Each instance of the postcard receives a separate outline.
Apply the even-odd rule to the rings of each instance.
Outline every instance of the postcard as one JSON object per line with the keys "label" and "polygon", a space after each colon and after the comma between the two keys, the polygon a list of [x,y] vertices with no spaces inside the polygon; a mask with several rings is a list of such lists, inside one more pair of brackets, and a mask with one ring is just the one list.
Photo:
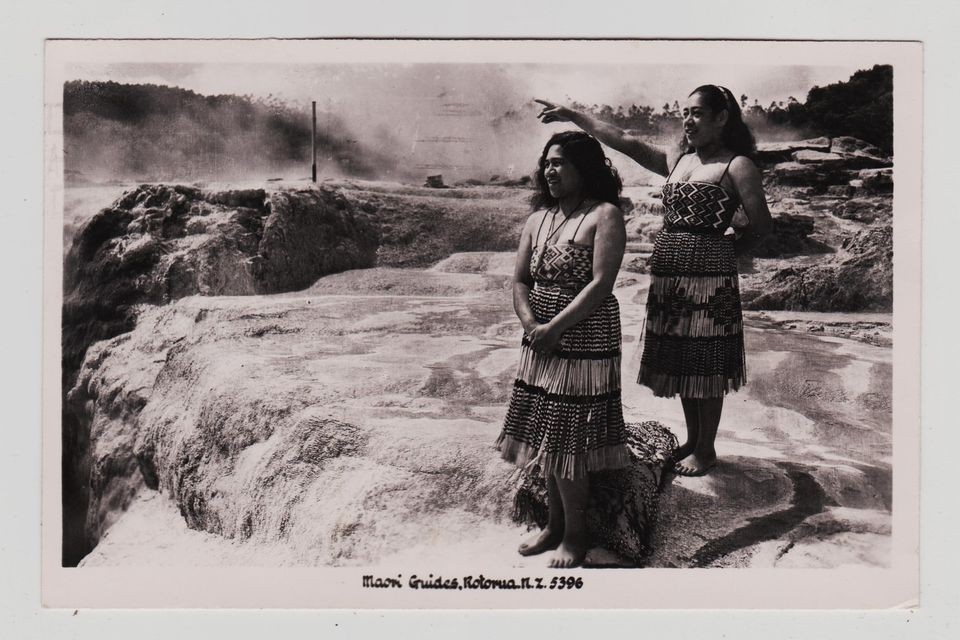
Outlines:
{"label": "postcard", "polygon": [[874,609],[916,606],[919,600],[919,400],[922,72],[919,42],[323,39],[319,40],[49,40],[46,45],[44,254],[43,603],[52,608],[539,609]]}

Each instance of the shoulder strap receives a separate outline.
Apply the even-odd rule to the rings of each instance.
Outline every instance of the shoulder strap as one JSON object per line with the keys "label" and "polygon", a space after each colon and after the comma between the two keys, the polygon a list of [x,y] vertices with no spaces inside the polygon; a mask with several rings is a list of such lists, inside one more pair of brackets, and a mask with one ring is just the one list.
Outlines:
{"label": "shoulder strap", "polygon": [[733,160],[737,158],[739,156],[735,155],[734,155],[727,164],[725,168],[723,173],[720,178],[717,182],[717,186],[721,184],[724,177],[726,176],[730,166],[732,164]]}
{"label": "shoulder strap", "polygon": [[540,224],[537,232],[534,238],[533,246],[537,246],[543,226],[550,211],[549,209],[545,210],[545,211]]}
{"label": "shoulder strap", "polygon": [[677,159],[670,171],[666,179],[669,183],[670,178],[682,159],[688,154],[682,153]]}
{"label": "shoulder strap", "polygon": [[598,206],[603,202],[599,201],[591,206],[582,216],[574,232],[569,241],[570,243],[574,242],[576,238],[580,228],[588,215]]}

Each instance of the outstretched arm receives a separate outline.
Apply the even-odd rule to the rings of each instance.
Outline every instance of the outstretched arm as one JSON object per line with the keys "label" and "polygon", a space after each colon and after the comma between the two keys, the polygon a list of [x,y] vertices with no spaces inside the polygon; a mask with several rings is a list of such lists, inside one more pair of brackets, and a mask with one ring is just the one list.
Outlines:
{"label": "outstretched arm", "polygon": [[585,319],[611,294],[624,256],[626,237],[623,215],[620,209],[609,204],[602,204],[596,210],[598,217],[594,241],[592,279],[577,295],[571,303],[546,324],[539,325],[529,332],[532,349],[540,351],[548,351],[554,348],[566,330]]}
{"label": "outstretched arm", "polygon": [[559,105],[540,99],[534,100],[544,107],[538,116],[543,123],[556,122],[570,122],[592,135],[608,146],[627,155],[649,171],[666,177],[669,172],[667,150],[645,142],[638,137],[629,134],[614,125],[602,122],[586,114],[565,106]]}
{"label": "outstretched arm", "polygon": [[748,158],[741,156],[734,159],[729,168],[729,175],[742,204],[743,209],[748,219],[748,224],[740,232],[735,242],[735,249],[738,254],[748,251],[761,243],[772,230],[773,224],[770,212],[767,204],[763,187],[761,174],[755,164]]}

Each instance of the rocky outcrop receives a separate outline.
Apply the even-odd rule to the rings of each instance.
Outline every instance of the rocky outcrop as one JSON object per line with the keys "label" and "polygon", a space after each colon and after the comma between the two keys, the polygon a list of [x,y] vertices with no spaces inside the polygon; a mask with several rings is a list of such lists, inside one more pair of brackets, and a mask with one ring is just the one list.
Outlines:
{"label": "rocky outcrop", "polygon": [[[861,170],[889,169],[893,163],[879,148],[847,135],[830,139],[825,138],[795,143],[771,143],[758,145],[757,159],[765,166],[765,184],[812,188],[821,194],[834,187],[849,187],[852,181],[862,181]],[[851,185],[860,189],[862,183]]]}
{"label": "rocky outcrop", "polygon": [[879,220],[890,222],[892,218],[892,202],[889,197],[875,196],[863,196],[846,199],[831,210],[834,216],[847,220],[851,220],[867,224],[871,224]]}
{"label": "rocky outcrop", "polygon": [[889,223],[876,223],[845,241],[837,255],[824,262],[783,267],[772,272],[760,273],[744,278],[742,286],[742,295],[745,308],[754,309],[825,311],[891,311],[893,296],[893,233]]}
{"label": "rocky outcrop", "polygon": [[850,185],[872,193],[890,193],[893,189],[893,170],[890,168],[882,168],[880,169],[865,169],[860,171],[857,178],[851,181]]}
{"label": "rocky outcrop", "polygon": [[[758,259],[749,273],[743,273],[742,288],[745,306],[750,309],[832,311],[889,311],[892,307],[892,205],[893,175],[892,160],[875,146],[848,136],[839,136],[831,139],[821,139],[817,145],[801,142],[765,146],[761,159],[774,164],[763,168],[764,183],[774,222],[774,230],[770,237],[752,252]],[[834,253],[830,258],[813,258],[817,253]]]}
{"label": "rocky outcrop", "polygon": [[792,159],[795,152],[807,150],[821,152],[826,152],[830,150],[831,142],[829,138],[822,137],[813,139],[793,142],[770,142],[757,144],[757,159],[764,164],[770,164],[786,162]]}
{"label": "rocky outcrop", "polygon": [[[144,185],[130,191],[87,221],[75,238],[64,260],[64,298],[62,316],[62,382],[64,394],[72,387],[77,369],[90,345],[133,329],[139,311],[146,305],[161,305],[188,296],[248,295],[305,289],[321,275],[374,264],[378,242],[376,229],[355,212],[339,191],[327,188],[267,191],[257,189],[210,192],[189,186]],[[65,512],[64,537],[70,549],[66,563],[85,552],[99,525],[91,525],[85,512],[89,495],[99,495],[95,486],[91,494],[88,479],[100,461],[88,451],[89,429],[97,426],[82,418],[83,407],[65,401],[63,417],[63,465],[64,491],[71,505],[82,505],[78,512]]]}
{"label": "rocky outcrop", "polygon": [[65,368],[74,369],[87,346],[96,340],[110,337],[130,328],[136,304],[163,304],[190,295],[245,295],[288,291],[306,287],[324,274],[373,265],[377,244],[377,231],[353,211],[347,200],[336,190],[320,188],[266,193],[260,189],[208,192],[190,186],[144,185],[128,193],[90,219],[80,231],[65,258],[63,319]]}
{"label": "rocky outcrop", "polygon": [[785,213],[781,213],[773,217],[773,228],[770,234],[759,246],[752,249],[750,253],[755,257],[764,258],[769,258],[830,252],[830,248],[810,237],[815,225],[813,216]]}
{"label": "rocky outcrop", "polygon": [[807,187],[823,183],[828,179],[818,174],[814,166],[793,161],[786,162],[778,163],[767,169],[764,174],[766,182],[787,186]]}
{"label": "rocky outcrop", "polygon": [[[158,297],[166,306],[130,302],[128,322],[114,331],[131,331],[91,346],[66,403],[65,435],[77,438],[65,451],[87,453],[74,459],[64,487],[89,492],[76,499],[85,554],[137,496],[155,490],[172,503],[190,526],[255,548],[280,549],[291,565],[370,564],[406,545],[449,546],[512,526],[512,471],[492,450],[516,364],[517,325],[508,301],[513,255],[504,251],[453,255],[448,244],[432,249],[446,258],[428,270],[381,268],[339,272],[288,295]],[[889,496],[888,470],[874,460],[861,460],[861,439],[842,454],[856,459],[856,474],[834,460],[809,461],[813,451],[835,450],[835,440],[780,452],[801,467],[757,458],[755,450],[781,449],[783,408],[816,397],[816,405],[802,409],[838,433],[856,431],[845,422],[867,411],[881,432],[889,418],[889,390],[873,383],[879,363],[841,392],[831,367],[851,366],[862,372],[864,363],[836,355],[834,343],[824,346],[817,374],[806,360],[800,384],[789,366],[776,376],[755,375],[744,408],[731,407],[730,425],[744,425],[734,439],[724,435],[723,464],[698,494],[697,480],[676,480],[664,493],[666,532],[654,546],[653,566],[725,566],[749,555],[759,567],[789,559],[789,544],[778,544],[774,561],[763,550],[781,540],[814,549],[829,567],[837,547],[852,540],[884,539],[890,508],[869,491]],[[868,193],[861,183],[852,193],[810,194],[806,185],[770,191],[775,216],[787,220],[776,257],[755,259],[741,281],[747,308],[806,309],[888,309],[892,268],[888,193]],[[286,287],[310,259],[276,259],[290,245],[298,256],[310,249],[309,232],[296,239],[308,207],[255,192],[199,193],[206,216],[166,215],[164,207],[141,204],[139,237],[81,235],[110,259],[87,261],[93,280],[125,263],[146,279],[191,236],[223,234],[237,244],[256,238],[256,249],[232,279],[196,276],[217,271],[196,261],[195,277],[167,281],[221,286]],[[398,196],[376,183],[346,195],[350,200],[339,210],[335,190],[322,190],[328,211],[352,214],[359,228],[375,218],[381,232],[414,244],[437,238],[441,228],[476,237],[478,227],[514,239],[513,224],[525,218],[519,190],[509,190],[500,208],[467,190],[435,190],[428,198],[418,186]],[[625,375],[637,368],[647,277],[624,271],[617,288],[624,320]],[[629,250],[643,262],[660,223],[659,202],[631,194],[636,209],[628,218]],[[802,344],[783,346],[793,331],[771,323],[770,335],[750,329],[754,372],[764,339],[774,362],[787,350],[805,359],[818,352],[817,330],[802,331]],[[636,385],[624,385],[624,404],[630,420],[670,418],[673,431],[682,433],[682,418],[657,405],[656,415],[643,415],[651,401]],[[96,224],[108,229],[124,224],[131,210],[120,208]],[[862,532],[846,508],[875,510]],[[838,251],[830,258],[808,255],[824,242]],[[165,237],[159,252],[141,238],[146,234]],[[194,201],[193,192],[174,191],[163,199]],[[808,437],[814,428],[788,429],[791,438]],[[867,224],[872,204],[877,217],[867,233],[856,233]],[[884,564],[879,551],[862,562]],[[450,200],[449,209],[432,208],[442,197]],[[782,259],[799,246],[805,255]],[[116,318],[105,308],[100,320]],[[887,176],[881,168],[865,175]]]}
{"label": "rocky outcrop", "polygon": [[871,168],[888,167],[892,165],[892,160],[879,148],[856,138],[848,136],[840,136],[831,139],[830,152],[844,157],[857,159],[863,168]]}
{"label": "rocky outcrop", "polygon": [[662,216],[646,214],[632,216],[626,220],[626,228],[627,236],[630,241],[652,244],[663,225],[663,220]]}

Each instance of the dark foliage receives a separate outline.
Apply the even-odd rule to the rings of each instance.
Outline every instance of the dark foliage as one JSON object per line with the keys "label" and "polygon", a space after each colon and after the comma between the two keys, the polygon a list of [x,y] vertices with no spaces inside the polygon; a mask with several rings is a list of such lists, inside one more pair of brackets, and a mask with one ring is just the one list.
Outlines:
{"label": "dark foliage", "polygon": [[[793,139],[809,137],[846,135],[861,139],[877,146],[892,156],[893,124],[893,71],[890,65],[876,65],[872,69],[857,71],[849,80],[809,90],[805,104],[791,96],[786,101],[774,102],[765,107],[745,95],[741,95],[740,102],[744,121],[761,140]],[[587,112],[596,118],[641,135],[666,140],[676,137],[680,129],[680,103],[676,101],[663,105],[659,110],[643,105],[617,106],[572,104],[574,108]]]}
{"label": "dark foliage", "polygon": [[888,65],[876,65],[871,69],[856,72],[848,81],[810,89],[804,107],[810,126],[828,136],[847,135],[870,142],[889,154],[893,153],[893,68]]}

